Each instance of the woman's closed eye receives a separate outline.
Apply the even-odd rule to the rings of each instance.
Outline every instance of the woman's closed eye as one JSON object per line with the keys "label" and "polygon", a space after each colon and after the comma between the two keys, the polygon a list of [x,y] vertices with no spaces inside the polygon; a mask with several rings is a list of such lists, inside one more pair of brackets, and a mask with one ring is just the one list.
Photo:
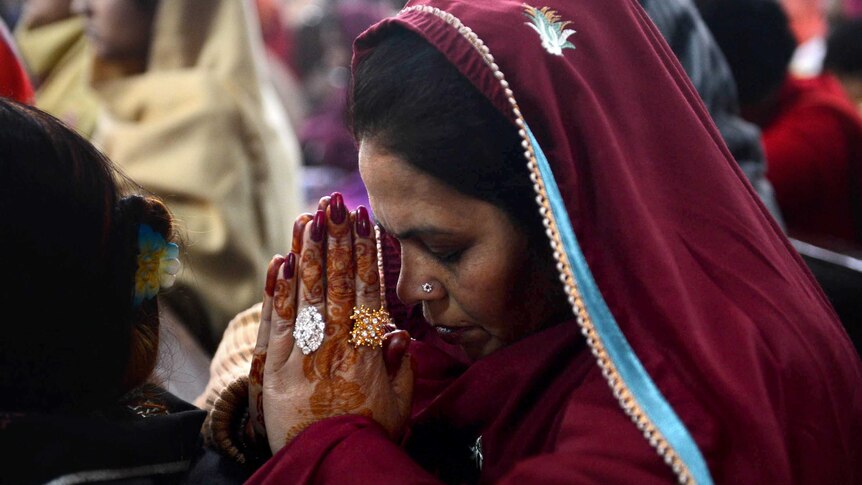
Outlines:
{"label": "woman's closed eye", "polygon": [[435,246],[426,244],[425,247],[429,254],[444,265],[450,265],[458,262],[466,249],[461,248],[441,247],[435,247]]}

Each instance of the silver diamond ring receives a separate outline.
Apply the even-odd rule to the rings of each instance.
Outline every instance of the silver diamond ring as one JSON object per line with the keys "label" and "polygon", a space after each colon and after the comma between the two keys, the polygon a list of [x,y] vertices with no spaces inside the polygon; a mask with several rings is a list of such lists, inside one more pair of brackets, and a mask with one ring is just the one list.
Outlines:
{"label": "silver diamond ring", "polygon": [[431,293],[433,290],[433,285],[429,282],[427,282],[421,285],[421,287],[422,291],[426,293]]}
{"label": "silver diamond ring", "polygon": [[325,324],[322,316],[318,310],[313,306],[309,306],[300,311],[296,318],[296,322],[293,334],[295,339],[296,343],[302,351],[305,356],[319,348],[324,338]]}

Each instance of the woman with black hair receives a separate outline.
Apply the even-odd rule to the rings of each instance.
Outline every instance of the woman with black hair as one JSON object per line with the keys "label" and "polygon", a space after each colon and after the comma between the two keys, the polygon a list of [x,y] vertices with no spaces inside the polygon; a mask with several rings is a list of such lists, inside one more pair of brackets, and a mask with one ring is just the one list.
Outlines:
{"label": "woman with black hair", "polygon": [[670,49],[636,0],[538,3],[440,0],[410,2],[399,14],[368,29],[354,44],[353,127],[360,149],[360,168],[381,237],[375,238],[366,209],[349,212],[338,193],[322,201],[317,214],[300,216],[291,252],[271,261],[250,373],[227,386],[214,401],[209,430],[216,445],[247,463],[273,455],[248,482],[341,483],[858,483],[862,445],[862,364],[824,296],[742,174]]}
{"label": "woman with black hair", "polygon": [[178,480],[186,471],[195,452],[204,413],[154,385],[153,374],[158,354],[160,317],[157,293],[171,286],[180,269],[172,219],[163,203],[153,197],[125,196],[120,176],[111,162],[77,134],[44,112],[0,98],[0,253],[7,255],[0,266],[6,283],[0,297],[3,308],[24,310],[26,319],[7,311],[0,343],[0,450],[0,474],[4,483],[73,483],[108,480],[159,483]]}

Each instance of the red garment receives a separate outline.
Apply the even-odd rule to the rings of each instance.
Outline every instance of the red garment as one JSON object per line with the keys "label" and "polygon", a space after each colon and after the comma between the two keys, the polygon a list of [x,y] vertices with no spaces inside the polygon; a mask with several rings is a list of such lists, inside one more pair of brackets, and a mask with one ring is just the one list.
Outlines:
{"label": "red garment", "polygon": [[34,100],[34,92],[28,76],[22,65],[18,56],[13,47],[12,38],[4,23],[0,19],[0,96],[10,98],[22,103],[32,104]]}
{"label": "red garment", "polygon": [[[471,449],[481,433],[484,460],[482,479],[484,483],[666,483],[674,480],[672,472],[656,455],[626,415],[620,411],[590,353],[583,350],[584,344],[576,325],[569,322],[524,339],[475,363],[415,417],[406,446],[409,456],[386,436],[382,428],[368,418],[348,416],[326,420],[310,427],[260,469],[248,483],[265,483],[276,478],[289,483],[439,483],[438,476],[450,483],[471,483],[478,473],[471,456]],[[584,414],[600,420],[604,439],[595,441],[594,421],[580,419]],[[415,355],[423,350],[418,343],[411,351]],[[420,366],[429,360],[422,355],[418,360]],[[616,445],[621,442],[632,444],[621,449]],[[424,376],[428,377],[428,369],[419,369]]]}
{"label": "red garment", "polygon": [[[521,1],[424,0],[453,16],[415,8],[378,24],[355,41],[355,64],[396,24],[416,31],[438,49],[510,120],[522,113],[554,173],[543,173],[536,183],[547,189],[554,180],[562,196],[544,195],[552,203],[551,228],[574,228],[582,255],[571,242],[552,241],[567,254],[559,269],[568,282],[574,271],[588,317],[549,328],[481,359],[448,385],[445,379],[458,369],[456,361],[417,342],[418,404],[404,449],[385,440],[375,424],[360,417],[336,417],[314,424],[292,441],[251,478],[251,484],[269,480],[294,482],[429,483],[442,478],[464,478],[464,448],[481,436],[483,462],[479,482],[544,483],[640,483],[697,477],[704,483],[862,483],[862,364],[821,290],[759,201],[728,152],[695,91],[656,28],[635,1],[545,2],[567,26],[573,46],[554,53],[530,26]],[[508,84],[502,84],[471,32],[486,45]],[[594,332],[586,342],[598,356],[585,349],[579,326]],[[620,406],[634,414],[647,431],[642,434]],[[511,88],[519,111],[513,111],[506,93]],[[665,446],[670,435],[682,446]]]}
{"label": "red garment", "polygon": [[829,74],[810,79],[788,78],[780,91],[773,117],[762,126],[768,165],[767,176],[774,186],[778,202],[790,233],[801,237],[826,236],[862,243],[862,119],[836,79]]}

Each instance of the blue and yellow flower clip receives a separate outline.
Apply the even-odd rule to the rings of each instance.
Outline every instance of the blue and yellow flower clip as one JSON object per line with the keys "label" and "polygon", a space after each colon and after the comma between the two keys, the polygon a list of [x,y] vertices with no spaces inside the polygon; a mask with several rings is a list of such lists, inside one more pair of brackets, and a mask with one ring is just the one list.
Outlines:
{"label": "blue and yellow flower clip", "polygon": [[171,288],[181,267],[179,259],[179,246],[174,243],[167,243],[162,235],[155,231],[149,226],[141,223],[138,233],[138,245],[137,268],[135,277],[134,300],[134,305],[138,306],[146,299],[154,298],[161,289]]}

